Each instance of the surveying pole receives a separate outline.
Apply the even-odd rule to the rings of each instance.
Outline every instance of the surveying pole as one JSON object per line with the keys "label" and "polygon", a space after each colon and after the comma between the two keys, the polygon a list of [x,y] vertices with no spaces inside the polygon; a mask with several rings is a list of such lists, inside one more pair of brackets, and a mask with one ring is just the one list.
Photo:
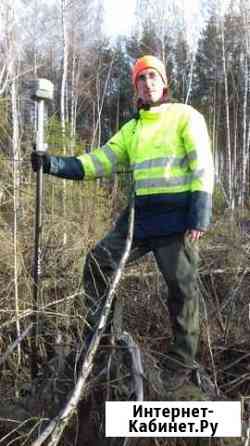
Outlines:
{"label": "surveying pole", "polygon": [[41,257],[40,259],[41,248],[40,248],[42,228],[42,213],[43,191],[43,157],[47,149],[47,145],[45,141],[45,124],[47,120],[47,102],[53,99],[54,86],[48,79],[38,79],[31,81],[31,98],[37,103],[36,112],[36,124],[37,122],[35,149],[38,156],[39,166],[36,175],[36,203],[35,216],[34,239],[33,281],[33,314],[32,319],[33,325],[31,341],[32,358],[31,359],[31,372],[32,380],[36,376],[38,371],[37,354],[37,337],[38,315],[39,280],[40,273],[41,269],[40,265]]}

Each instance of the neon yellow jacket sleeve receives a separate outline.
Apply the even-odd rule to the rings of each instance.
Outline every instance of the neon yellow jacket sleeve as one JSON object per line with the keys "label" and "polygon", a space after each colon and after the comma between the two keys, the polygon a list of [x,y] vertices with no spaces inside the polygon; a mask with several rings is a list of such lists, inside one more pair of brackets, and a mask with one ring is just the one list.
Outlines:
{"label": "neon yellow jacket sleeve", "polygon": [[206,192],[211,194],[213,190],[214,176],[213,161],[208,132],[204,117],[198,112],[192,108],[192,113],[189,114],[186,120],[182,131],[182,135],[186,152],[189,160],[189,168],[192,174],[190,189],[191,192],[198,191]]}
{"label": "neon yellow jacket sleeve", "polygon": [[128,149],[132,134],[131,130],[135,125],[135,121],[131,120],[126,124],[103,146],[92,151],[91,153],[82,155],[78,157],[84,168],[86,178],[94,178],[106,176],[107,177],[112,175],[112,173],[119,171],[125,168],[128,168],[129,164]]}

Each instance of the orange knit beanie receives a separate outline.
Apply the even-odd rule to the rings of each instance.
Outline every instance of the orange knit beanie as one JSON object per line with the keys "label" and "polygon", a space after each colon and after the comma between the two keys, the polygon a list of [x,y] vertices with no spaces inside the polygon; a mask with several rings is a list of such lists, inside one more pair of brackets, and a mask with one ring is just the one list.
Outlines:
{"label": "orange knit beanie", "polygon": [[168,83],[167,78],[165,67],[163,63],[157,58],[153,56],[149,55],[145,55],[137,60],[133,67],[132,72],[132,81],[134,86],[136,87],[136,83],[139,73],[148,68],[152,68],[156,70],[161,76],[164,82],[166,87]]}

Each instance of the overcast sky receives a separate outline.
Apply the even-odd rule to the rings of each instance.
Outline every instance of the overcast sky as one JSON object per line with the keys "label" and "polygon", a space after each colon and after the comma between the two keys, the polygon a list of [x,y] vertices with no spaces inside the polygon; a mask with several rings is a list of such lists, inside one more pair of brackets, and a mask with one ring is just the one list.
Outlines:
{"label": "overcast sky", "polygon": [[[103,0],[105,11],[105,30],[108,35],[113,37],[122,34],[128,34],[134,22],[134,15],[136,4],[136,0]],[[191,26],[189,27],[190,31],[192,26],[196,24],[197,26],[197,19],[200,20],[199,15],[202,13],[203,7],[200,6],[201,0],[182,0],[182,4],[187,21]],[[222,10],[225,10],[228,5],[230,0],[221,0]],[[218,0],[218,7],[221,2]],[[208,6],[210,0],[207,0]],[[180,1],[176,0],[180,5]],[[207,3],[203,1],[203,4]]]}
{"label": "overcast sky", "polygon": [[[130,32],[135,20],[134,15],[136,4],[136,0],[128,0],[124,1],[114,0],[103,0],[105,10],[104,29],[106,34],[111,38],[116,38],[119,34],[126,35]],[[187,0],[182,0],[182,2],[176,0],[183,9],[186,21],[188,25],[187,28],[188,32],[187,39],[190,47],[196,47],[197,39],[204,22],[204,17],[205,13],[201,15],[200,0],[192,0],[191,2]],[[167,3],[170,0],[166,0]]]}
{"label": "overcast sky", "polygon": [[135,9],[136,4],[136,0],[103,0],[104,5],[106,14],[105,15],[105,29],[106,33],[110,36],[121,34],[128,34],[132,26],[134,17],[133,16]]}

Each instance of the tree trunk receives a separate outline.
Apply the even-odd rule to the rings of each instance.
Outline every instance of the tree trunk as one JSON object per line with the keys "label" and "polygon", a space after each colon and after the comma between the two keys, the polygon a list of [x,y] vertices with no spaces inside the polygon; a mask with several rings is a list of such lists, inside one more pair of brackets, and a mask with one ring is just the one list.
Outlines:
{"label": "tree trunk", "polygon": [[[9,50],[11,54],[11,62],[9,66],[9,75],[12,80],[11,85],[11,102],[12,124],[12,145],[13,167],[13,212],[14,218],[13,227],[14,273],[15,304],[16,326],[17,338],[19,338],[21,334],[19,318],[20,311],[19,292],[19,283],[18,285],[19,275],[18,248],[18,223],[20,219],[20,163],[21,159],[20,152],[19,129],[18,114],[17,78],[18,70],[17,51],[16,47],[15,24],[15,12],[14,7],[11,7],[10,14],[11,22],[11,26],[8,38],[9,38]],[[18,348],[18,354],[17,365],[19,369],[21,365],[21,348],[19,343]]]}
{"label": "tree trunk", "polygon": [[189,102],[190,97],[192,90],[193,73],[194,63],[194,56],[192,53],[191,58],[190,71],[188,85],[187,96],[186,94],[185,104],[188,104]]}
{"label": "tree trunk", "polygon": [[227,137],[226,144],[226,163],[225,176],[227,180],[226,186],[226,190],[228,197],[228,202],[232,210],[234,207],[234,200],[232,188],[232,171],[231,148],[231,143],[230,124],[229,103],[228,82],[227,75],[226,56],[225,52],[224,29],[224,20],[222,17],[221,22],[221,30],[222,52],[222,56],[223,68],[224,78],[225,100],[226,122],[226,133]]}
{"label": "tree trunk", "polygon": [[[66,119],[67,115],[66,110],[68,110],[68,105],[66,102],[67,79],[68,69],[68,36],[66,26],[66,17],[65,19],[66,11],[66,0],[61,0],[61,13],[62,27],[63,49],[63,70],[61,88],[61,123],[63,143],[63,153],[66,157]],[[66,197],[67,193],[66,180],[63,180],[63,217],[64,223],[66,218]],[[64,226],[63,235],[63,243],[66,244],[67,238],[66,228]]]}

